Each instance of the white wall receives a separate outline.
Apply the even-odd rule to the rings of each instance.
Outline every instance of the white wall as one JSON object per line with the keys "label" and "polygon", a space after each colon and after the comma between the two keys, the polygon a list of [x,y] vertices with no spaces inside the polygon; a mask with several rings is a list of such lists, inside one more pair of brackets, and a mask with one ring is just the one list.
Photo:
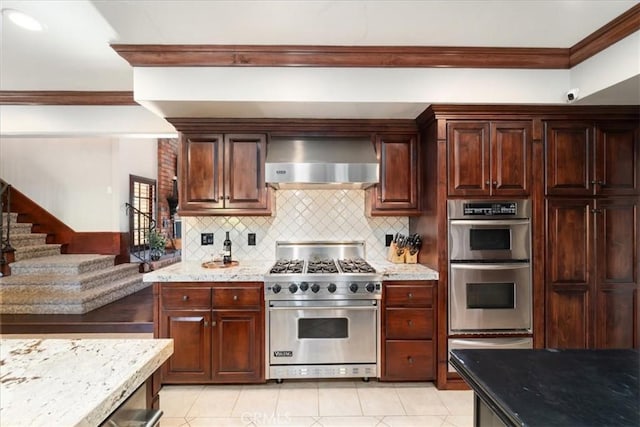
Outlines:
{"label": "white wall", "polygon": [[76,231],[128,231],[128,222],[124,212],[124,203],[129,197],[128,182],[130,173],[157,179],[157,139],[146,139],[93,137],[63,138],[12,138],[0,137],[0,177],[9,183]]}

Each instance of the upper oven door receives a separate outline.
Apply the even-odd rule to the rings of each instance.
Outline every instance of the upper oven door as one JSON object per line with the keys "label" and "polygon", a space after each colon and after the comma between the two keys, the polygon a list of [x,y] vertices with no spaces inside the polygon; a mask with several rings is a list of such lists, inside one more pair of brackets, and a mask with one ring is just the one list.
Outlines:
{"label": "upper oven door", "polygon": [[526,218],[516,220],[449,220],[449,252],[451,261],[484,261],[507,260],[530,260],[530,221]]}
{"label": "upper oven door", "polygon": [[269,356],[271,365],[286,364],[320,364],[377,363],[377,318],[378,308],[376,300],[356,300],[354,301],[272,301],[269,308]]}

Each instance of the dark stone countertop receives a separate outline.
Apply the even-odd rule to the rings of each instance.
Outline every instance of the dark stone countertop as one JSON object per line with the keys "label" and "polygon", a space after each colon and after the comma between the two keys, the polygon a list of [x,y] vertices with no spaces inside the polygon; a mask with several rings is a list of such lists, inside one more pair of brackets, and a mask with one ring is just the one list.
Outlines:
{"label": "dark stone countertop", "polygon": [[488,350],[452,350],[452,364],[478,396],[509,426],[565,426],[569,427],[588,426],[640,426],[640,350],[564,350],[542,349],[538,350],[510,349]]}

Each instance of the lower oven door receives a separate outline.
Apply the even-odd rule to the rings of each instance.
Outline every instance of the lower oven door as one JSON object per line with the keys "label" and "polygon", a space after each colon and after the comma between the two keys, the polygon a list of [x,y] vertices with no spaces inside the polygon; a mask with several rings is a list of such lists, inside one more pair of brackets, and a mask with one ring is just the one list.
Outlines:
{"label": "lower oven door", "polygon": [[450,263],[449,330],[450,334],[505,332],[531,332],[532,324],[532,306],[531,269],[530,263],[512,263],[496,264],[474,263]]}
{"label": "lower oven door", "polygon": [[377,363],[377,330],[378,300],[359,300],[353,301],[333,300],[331,301],[274,301],[269,304],[269,355],[271,365],[288,364],[328,364]]}

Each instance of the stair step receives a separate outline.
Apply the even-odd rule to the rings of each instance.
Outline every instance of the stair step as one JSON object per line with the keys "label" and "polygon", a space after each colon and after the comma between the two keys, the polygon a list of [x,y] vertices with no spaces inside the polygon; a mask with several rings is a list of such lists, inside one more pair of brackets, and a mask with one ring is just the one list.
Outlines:
{"label": "stair step", "polygon": [[33,246],[37,246],[46,245],[47,234],[45,233],[16,234],[11,233],[11,246],[16,249],[24,247]]}
{"label": "stair step", "polygon": [[61,289],[48,287],[38,287],[24,293],[23,298],[19,298],[19,294],[4,295],[0,303],[0,313],[9,314],[82,314],[136,292],[150,285],[142,281],[142,274],[112,282],[107,285],[79,291],[66,291]]}
{"label": "stair step", "polygon": [[3,212],[2,215],[2,220],[6,222],[10,216],[11,220],[11,222],[12,224],[17,222],[19,213],[13,212],[11,212],[8,216],[6,212]]}
{"label": "stair step", "polygon": [[13,267],[16,263],[39,258],[60,255],[61,244],[45,244],[44,245],[28,246],[17,248],[15,252],[15,260],[17,261],[11,264],[12,274],[14,274]]}
{"label": "stair step", "polygon": [[12,275],[4,278],[0,278],[0,295],[9,295],[2,292],[9,292],[18,294],[23,293],[27,294],[37,287],[45,287],[55,288],[66,291],[80,290],[84,290],[100,286],[128,277],[139,276],[139,265],[128,263],[114,266],[107,268],[76,275],[62,274],[36,274]]}
{"label": "stair step", "polygon": [[57,254],[57,255],[38,257],[16,262],[10,264],[12,275],[35,274],[65,274],[69,275],[86,273],[92,271],[109,268],[114,266],[115,255],[81,254]]}
{"label": "stair step", "polygon": [[[13,238],[18,235],[26,234],[30,234],[32,229],[32,223],[17,223],[11,222],[11,237]],[[8,229],[5,222],[3,229],[2,228],[3,237],[7,236]]]}

